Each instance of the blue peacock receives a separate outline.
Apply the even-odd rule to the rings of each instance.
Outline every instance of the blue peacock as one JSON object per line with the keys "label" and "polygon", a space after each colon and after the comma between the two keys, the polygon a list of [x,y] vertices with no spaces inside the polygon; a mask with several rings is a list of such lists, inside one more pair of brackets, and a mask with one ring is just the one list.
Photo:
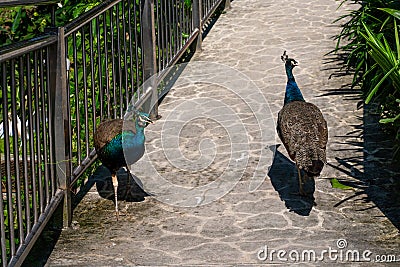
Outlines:
{"label": "blue peacock", "polygon": [[284,104],[278,115],[277,130],[278,134],[288,153],[290,158],[295,162],[299,179],[299,193],[304,196],[308,194],[303,189],[303,183],[309,178],[313,178],[320,175],[326,161],[326,147],[328,140],[328,132],[327,123],[318,107],[311,103],[306,102],[297,84],[293,75],[293,69],[297,65],[297,61],[288,57],[285,51],[281,58],[285,65],[287,81]]}
{"label": "blue peacock", "polygon": [[103,121],[98,126],[94,135],[94,144],[96,151],[98,157],[104,166],[110,170],[112,177],[112,181],[114,189],[115,203],[115,210],[118,221],[118,198],[117,194],[118,190],[118,181],[116,173],[121,168],[134,163],[140,159],[143,155],[145,150],[145,141],[144,128],[153,122],[149,118],[149,114],[135,110],[133,110],[133,120],[113,119]]}

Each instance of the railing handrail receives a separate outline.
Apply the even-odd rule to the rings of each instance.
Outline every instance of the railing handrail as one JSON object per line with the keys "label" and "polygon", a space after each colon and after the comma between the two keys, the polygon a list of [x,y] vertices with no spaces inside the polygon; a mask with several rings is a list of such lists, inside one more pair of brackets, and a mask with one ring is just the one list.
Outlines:
{"label": "railing handrail", "polygon": [[9,59],[17,57],[31,51],[44,47],[57,42],[57,37],[56,33],[49,32],[36,37],[31,39],[0,47],[0,63]]}
{"label": "railing handrail", "polygon": [[91,21],[94,18],[98,16],[106,11],[110,8],[123,1],[124,0],[107,0],[94,7],[77,18],[64,26],[65,30],[65,37],[66,37],[77,29],[85,25]]}

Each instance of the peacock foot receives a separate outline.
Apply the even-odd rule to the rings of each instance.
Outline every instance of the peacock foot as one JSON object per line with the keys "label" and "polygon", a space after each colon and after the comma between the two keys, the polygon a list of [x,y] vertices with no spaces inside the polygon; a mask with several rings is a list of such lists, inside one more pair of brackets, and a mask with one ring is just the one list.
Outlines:
{"label": "peacock foot", "polygon": [[120,220],[119,219],[119,214],[120,216],[119,211],[115,211],[116,221]]}

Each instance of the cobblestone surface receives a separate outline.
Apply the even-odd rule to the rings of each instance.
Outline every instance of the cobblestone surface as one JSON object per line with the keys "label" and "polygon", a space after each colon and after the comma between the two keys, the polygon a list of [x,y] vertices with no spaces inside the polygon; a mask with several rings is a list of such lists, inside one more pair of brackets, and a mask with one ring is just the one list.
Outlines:
{"label": "cobblestone surface", "polygon": [[[74,211],[74,228],[63,231],[47,263],[48,266],[111,266],[144,265],[158,266],[173,265],[241,265],[284,264],[300,262],[302,266],[320,265],[319,259],[326,263],[350,261],[351,267],[368,264],[353,261],[349,252],[356,251],[360,253],[371,251],[367,256],[373,260],[381,254],[393,254],[400,260],[399,211],[399,199],[390,188],[394,173],[377,169],[386,166],[372,153],[378,149],[362,138],[378,131],[368,128],[363,116],[369,113],[357,108],[358,98],[355,91],[341,88],[352,80],[347,76],[330,76],[339,67],[325,55],[336,45],[331,37],[340,30],[331,22],[346,10],[338,9],[338,2],[327,0],[301,1],[234,0],[230,10],[222,14],[203,42],[203,50],[192,59],[194,67],[188,66],[159,109],[162,118],[146,129],[147,153],[139,163],[132,167],[133,172],[141,181],[146,191],[153,194],[141,202],[119,202],[123,215],[115,222],[112,201],[100,198],[94,186]],[[286,79],[280,56],[285,50],[300,63],[293,72],[306,100],[315,103],[323,112],[329,126],[328,161],[320,178],[307,184],[311,197],[305,198],[293,194],[298,188],[295,166],[288,158],[284,148],[276,137],[274,122],[283,102]],[[352,183],[354,190],[333,189],[328,178],[335,178]],[[302,252],[311,250],[316,252],[316,260],[301,259]],[[379,174],[387,188],[380,187],[371,173]],[[288,261],[280,260],[274,251],[283,250]],[[336,254],[321,254],[323,250],[337,250]]]}

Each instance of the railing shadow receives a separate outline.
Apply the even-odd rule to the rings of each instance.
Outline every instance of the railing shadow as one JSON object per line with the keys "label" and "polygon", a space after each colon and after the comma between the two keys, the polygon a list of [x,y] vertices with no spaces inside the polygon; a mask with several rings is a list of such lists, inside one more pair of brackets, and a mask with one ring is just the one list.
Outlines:
{"label": "railing shadow", "polygon": [[[33,266],[45,266],[47,261],[51,254],[62,232],[62,226],[59,222],[62,220],[56,218],[62,217],[62,206],[57,210],[54,214],[49,223],[44,230],[25,260],[22,266],[32,267]],[[111,177],[111,173],[107,168],[101,165],[95,169],[95,170],[86,183],[74,197],[74,200],[72,204],[74,210],[82,199],[94,185],[100,197],[113,201],[114,199],[114,191]],[[144,192],[139,178],[126,171],[125,169],[121,168],[117,173],[119,185],[118,190],[118,201],[135,202],[140,202],[145,200],[145,197],[150,196],[145,192]]]}
{"label": "railing shadow", "polygon": [[305,197],[299,195],[299,184],[297,172],[295,164],[283,154],[276,149],[281,145],[273,145],[268,148],[275,152],[274,159],[269,170],[268,175],[275,190],[278,192],[281,199],[289,211],[292,211],[301,216],[308,216],[310,213],[315,202],[314,201],[315,183],[314,179],[308,179],[303,186],[308,195]]}

